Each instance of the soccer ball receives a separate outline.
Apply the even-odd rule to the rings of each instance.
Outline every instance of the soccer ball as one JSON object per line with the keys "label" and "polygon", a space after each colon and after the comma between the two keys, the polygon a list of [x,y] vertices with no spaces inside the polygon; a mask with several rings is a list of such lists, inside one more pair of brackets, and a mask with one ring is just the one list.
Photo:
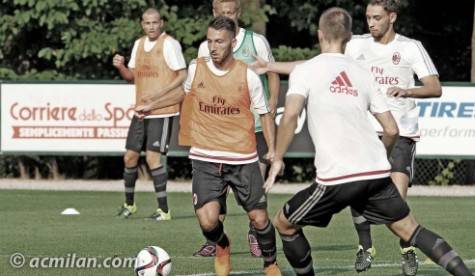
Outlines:
{"label": "soccer ball", "polygon": [[147,246],[139,252],[136,258],[135,265],[134,269],[137,276],[166,276],[170,274],[172,267],[171,260],[167,252],[163,249],[157,246]]}

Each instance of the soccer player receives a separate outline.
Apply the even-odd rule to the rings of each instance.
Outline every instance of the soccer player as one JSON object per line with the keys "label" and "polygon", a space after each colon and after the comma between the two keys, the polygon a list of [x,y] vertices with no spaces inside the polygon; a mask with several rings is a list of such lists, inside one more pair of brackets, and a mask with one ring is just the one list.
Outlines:
{"label": "soccer player", "polygon": [[[384,92],[387,102],[400,130],[400,135],[390,157],[391,167],[391,178],[401,195],[405,199],[414,174],[415,143],[419,140],[418,113],[414,98],[440,97],[442,93],[437,71],[427,52],[419,41],[405,37],[395,32],[394,27],[397,18],[398,2],[394,0],[372,0],[367,4],[366,16],[370,34],[352,36],[351,40],[346,46],[345,54],[352,57],[372,73],[380,90]],[[359,244],[354,268],[359,272],[369,269],[374,258],[376,251],[372,244],[369,222],[355,210],[352,209],[353,221],[359,237]],[[400,239],[403,275],[416,275],[418,268],[418,261],[414,247]],[[260,73],[270,70],[282,73],[290,73],[296,65],[303,61],[299,61],[288,63],[268,63],[262,60],[252,66]],[[414,87],[414,74],[416,74],[423,85],[419,88]],[[376,129],[380,131],[381,127],[376,121],[372,120]]]}
{"label": "soccer player", "polygon": [[[138,176],[138,163],[141,151],[145,149],[146,161],[152,176],[158,204],[158,209],[148,218],[159,221],[171,219],[171,213],[168,206],[166,188],[168,175],[165,166],[161,162],[161,155],[167,153],[173,120],[179,113],[179,106],[182,96],[182,85],[186,77],[186,65],[180,45],[176,40],[162,31],[163,23],[159,11],[153,8],[149,8],[142,14],[141,26],[146,35],[135,41],[127,68],[124,64],[124,57],[116,54],[113,59],[113,64],[125,80],[135,83],[137,113],[132,120],[128,133],[124,158],[125,167],[124,172],[125,196],[125,202],[121,208],[118,215],[124,218],[128,218],[138,210],[134,201],[134,191],[136,180]],[[150,104],[165,98],[168,103],[162,102],[162,108],[152,110],[148,109]],[[155,103],[155,107],[161,106]]]}
{"label": "soccer player", "polygon": [[180,119],[179,144],[191,146],[189,157],[192,161],[193,174],[192,183],[193,203],[196,215],[205,238],[216,246],[215,269],[217,275],[228,275],[231,269],[230,256],[230,241],[224,231],[223,223],[219,220],[220,206],[229,186],[233,191],[238,202],[248,214],[250,222],[256,230],[256,237],[262,251],[265,275],[281,275],[276,262],[275,230],[267,215],[267,198],[263,188],[264,180],[259,169],[254,130],[254,117],[251,111],[251,105],[260,114],[265,138],[269,148],[266,158],[272,160],[274,151],[274,128],[273,119],[267,107],[260,79],[246,64],[233,58],[232,50],[236,43],[236,26],[233,20],[223,16],[217,16],[208,24],[207,41],[210,57],[199,58],[191,62],[188,69],[188,76],[185,82],[185,98]]}
{"label": "soccer player", "polygon": [[[283,167],[283,157],[293,138],[298,116],[304,107],[307,107],[309,133],[315,146],[315,165],[317,169],[316,180],[312,185],[294,195],[276,215],[273,222],[282,239],[284,253],[297,275],[314,275],[311,247],[303,232],[303,226],[326,227],[334,214],[349,206],[358,211],[364,218],[372,223],[385,224],[392,232],[419,249],[435,262],[454,275],[472,275],[462,260],[444,239],[416,222],[408,207],[390,178],[391,167],[387,159],[398,137],[398,127],[386,103],[384,96],[374,83],[374,77],[364,68],[351,58],[343,54],[346,44],[351,38],[351,17],[348,12],[340,8],[332,8],[325,11],[319,19],[318,38],[322,54],[296,66],[290,75],[284,113],[279,126],[276,143],[276,153],[265,184],[266,191],[271,189],[277,175]],[[378,140],[367,114],[370,110],[382,127],[382,138]]]}
{"label": "soccer player", "polygon": [[[250,63],[255,61],[254,56],[257,56],[268,62],[274,61],[274,59],[269,44],[265,37],[250,30],[239,27],[239,19],[241,12],[240,0],[213,0],[213,14],[215,17],[220,15],[225,16],[233,20],[236,25],[236,38],[237,42],[233,49],[233,57],[246,63]],[[262,75],[260,77],[263,84],[265,94],[269,110],[272,115],[275,115],[280,87],[280,80],[278,74],[271,72],[267,72],[266,76]],[[258,112],[254,112],[255,123],[257,144],[257,150],[259,157],[259,164],[262,175],[265,177],[267,170],[267,162],[264,156],[267,152],[267,145],[263,135]],[[254,229],[250,226],[248,234],[248,239],[251,255],[257,257],[261,257],[261,252],[256,239]],[[195,256],[213,256],[215,252],[214,246],[207,241],[200,249],[193,254]],[[199,45],[198,57],[206,57],[210,55],[206,40]],[[221,210],[221,218],[223,221],[226,210],[223,204],[223,210]],[[223,197],[224,202],[227,197]]]}
{"label": "soccer player", "polygon": [[[390,156],[391,167],[391,178],[401,195],[405,199],[414,174],[414,160],[416,149],[416,144],[420,136],[418,125],[418,112],[414,98],[440,97],[442,92],[437,71],[430,57],[420,42],[406,37],[395,32],[394,27],[399,9],[397,0],[370,0],[366,9],[366,17],[370,33],[351,37],[351,41],[347,44],[345,53],[369,70],[375,78],[378,88],[385,92],[385,97],[393,116],[396,120],[400,132],[398,140]],[[355,210],[352,209],[353,221],[359,237],[359,247],[354,268],[358,271],[363,271],[369,268],[374,257],[375,250],[372,244],[369,222]],[[404,275],[416,275],[418,267],[418,262],[414,247],[407,242],[401,239],[402,268]],[[414,87],[414,73],[422,83],[421,87]],[[376,129],[380,131],[380,125],[374,122]]]}

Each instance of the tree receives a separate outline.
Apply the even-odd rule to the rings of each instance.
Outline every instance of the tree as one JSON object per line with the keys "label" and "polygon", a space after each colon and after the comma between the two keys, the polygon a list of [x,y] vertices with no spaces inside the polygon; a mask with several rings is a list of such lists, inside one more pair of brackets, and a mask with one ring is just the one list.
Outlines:
{"label": "tree", "polygon": [[[0,10],[0,42],[3,46],[0,50],[0,78],[15,79],[21,78],[46,79],[108,79],[117,78],[117,74],[111,65],[111,58],[113,54],[118,53],[128,55],[135,39],[141,35],[140,22],[141,13],[150,4],[143,0],[114,1],[102,0],[85,0],[81,1],[69,0],[60,1],[50,0],[19,0],[11,1],[3,0]],[[167,5],[165,1],[158,1],[157,5],[167,23],[167,30],[174,35],[182,44],[188,55],[194,55],[193,44],[202,39],[204,32],[202,27],[207,21],[209,17],[201,16],[192,9],[180,9],[176,6]]]}

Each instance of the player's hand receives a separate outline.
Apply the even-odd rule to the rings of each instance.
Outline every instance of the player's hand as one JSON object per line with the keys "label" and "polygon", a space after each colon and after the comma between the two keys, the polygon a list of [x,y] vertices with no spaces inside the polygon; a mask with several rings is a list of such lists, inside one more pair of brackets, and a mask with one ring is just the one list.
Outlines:
{"label": "player's hand", "polygon": [[278,175],[283,175],[283,173],[285,166],[283,160],[279,159],[280,160],[275,160],[273,161],[266,180],[263,187],[264,187],[266,193],[268,193],[271,189]]}
{"label": "player's hand", "polygon": [[143,118],[151,113],[151,107],[148,105],[139,105],[135,107],[134,110],[136,112],[136,116],[140,119],[144,119]]}
{"label": "player's hand", "polygon": [[272,164],[270,163],[274,162],[275,152],[271,150],[270,150],[264,155],[264,159],[267,160],[268,164]]}
{"label": "player's hand", "polygon": [[113,61],[113,66],[117,68],[123,67],[125,62],[125,60],[124,56],[122,56],[118,54],[116,54],[115,56],[114,54]]}
{"label": "player's hand", "polygon": [[267,62],[263,59],[260,57],[256,55],[253,55],[253,57],[257,60],[252,63],[248,64],[249,68],[254,71],[258,75],[267,73],[268,71],[268,67],[267,69],[268,62]]}
{"label": "player's hand", "polygon": [[390,87],[389,89],[388,87],[387,94],[389,96],[399,98],[405,98],[409,96],[409,92],[408,90],[397,87]]}

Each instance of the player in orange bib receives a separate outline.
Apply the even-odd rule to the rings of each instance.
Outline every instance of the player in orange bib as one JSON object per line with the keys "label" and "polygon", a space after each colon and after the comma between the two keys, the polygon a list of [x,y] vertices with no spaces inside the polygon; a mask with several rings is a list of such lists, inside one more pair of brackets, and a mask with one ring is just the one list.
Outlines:
{"label": "player in orange bib", "polygon": [[[240,0],[212,0],[213,12],[213,16],[225,16],[233,20],[236,25],[236,43],[233,49],[233,54],[234,58],[248,64],[255,61],[255,55],[267,61],[275,61],[271,49],[267,40],[264,36],[247,29],[240,27],[238,22],[241,14],[242,8]],[[280,88],[280,82],[278,73],[268,72],[264,75],[261,75],[260,78],[263,85],[264,93],[270,113],[275,116]],[[260,122],[259,114],[254,113],[257,150],[259,157],[259,164],[262,175],[265,177],[267,171],[268,165],[264,157],[267,152],[267,147]],[[261,257],[262,253],[257,242],[255,235],[255,231],[250,224],[248,235],[248,240],[251,255],[255,257]],[[201,256],[203,257],[214,256],[215,252],[215,247],[211,243],[207,242],[202,245],[200,249],[194,252],[193,256]],[[198,52],[198,57],[209,57],[210,53],[208,48],[207,39],[200,44]],[[223,202],[220,219],[224,221],[226,210],[225,202],[226,198],[223,198]]]}
{"label": "player in orange bib", "polygon": [[179,144],[191,146],[189,157],[192,161],[193,172],[192,185],[193,203],[200,226],[206,239],[216,245],[215,268],[216,274],[220,276],[229,274],[231,270],[230,249],[230,241],[224,231],[223,223],[219,219],[221,200],[226,196],[228,185],[232,189],[239,204],[247,212],[250,222],[256,230],[256,237],[262,251],[265,275],[281,275],[276,260],[275,230],[267,215],[267,198],[263,186],[263,178],[259,169],[254,130],[254,118],[251,106],[260,114],[265,138],[269,148],[267,158],[272,160],[274,149],[274,128],[273,119],[267,107],[259,77],[244,63],[235,59],[232,54],[233,47],[236,42],[235,36],[236,26],[232,20],[223,16],[218,16],[209,23],[207,35],[210,57],[199,58],[191,62],[185,84],[185,98],[180,119]]}
{"label": "player in orange bib", "polygon": [[142,28],[146,35],[136,41],[132,51],[132,55],[127,68],[124,64],[124,56],[114,55],[113,63],[123,78],[130,82],[134,81],[136,92],[136,114],[133,118],[128,133],[126,144],[126,152],[124,158],[125,167],[124,172],[125,196],[125,202],[121,208],[118,215],[126,219],[136,212],[137,208],[134,201],[134,194],[135,184],[138,174],[138,163],[141,151],[145,149],[146,161],[151,173],[157,198],[158,208],[149,218],[158,221],[171,219],[171,214],[168,206],[166,189],[168,174],[165,166],[160,162],[161,155],[167,153],[173,120],[179,113],[180,103],[183,98],[182,84],[186,77],[186,64],[182,52],[180,44],[173,38],[161,31],[163,24],[159,11],[153,8],[149,8],[143,14],[141,24]]}

